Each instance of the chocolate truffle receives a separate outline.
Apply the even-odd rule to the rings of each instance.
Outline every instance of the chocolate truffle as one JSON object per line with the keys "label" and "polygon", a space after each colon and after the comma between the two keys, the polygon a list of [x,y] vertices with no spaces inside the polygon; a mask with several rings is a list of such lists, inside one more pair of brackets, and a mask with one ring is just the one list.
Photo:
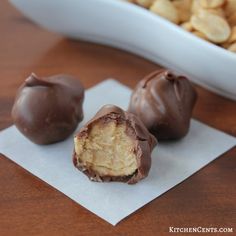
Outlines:
{"label": "chocolate truffle", "polygon": [[49,144],[61,141],[67,138],[76,128],[78,124],[83,118],[82,104],[84,99],[84,89],[78,79],[68,75],[57,75],[45,78],[38,78],[35,74],[31,74],[25,81],[19,89],[12,110],[12,117],[15,124],[19,131],[34,143],[39,144]]}
{"label": "chocolate truffle", "polygon": [[106,105],[100,109],[93,119],[86,124],[75,137],[74,140],[75,149],[73,160],[75,166],[90,178],[90,180],[99,182],[108,181],[122,181],[132,185],[147,176],[151,166],[151,153],[157,142],[154,136],[150,134],[141,121],[133,114],[125,112],[121,108],[111,105]]}
{"label": "chocolate truffle", "polygon": [[177,76],[167,70],[160,70],[152,73],[138,83],[132,94],[128,111],[138,116],[142,121],[150,132],[159,140],[178,139],[183,137],[188,133],[192,111],[196,101],[197,95],[195,90],[187,78],[183,76]]}

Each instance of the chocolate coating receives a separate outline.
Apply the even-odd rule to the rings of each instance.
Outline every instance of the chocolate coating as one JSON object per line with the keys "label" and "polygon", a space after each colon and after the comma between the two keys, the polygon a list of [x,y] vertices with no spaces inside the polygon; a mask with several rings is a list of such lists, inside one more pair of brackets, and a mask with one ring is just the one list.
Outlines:
{"label": "chocolate coating", "polygon": [[197,98],[197,93],[187,78],[183,76],[177,76],[167,70],[160,70],[152,73],[139,82],[133,92],[131,98],[128,110],[139,117],[148,129],[158,140],[177,139],[184,137],[188,133],[192,111]]}
{"label": "chocolate coating", "polygon": [[78,124],[83,118],[83,113],[82,106],[84,98],[84,89],[78,79],[68,75],[57,75],[45,78],[38,78],[35,74],[31,74],[19,88],[12,110],[12,117],[15,124],[19,131],[34,143],[41,144],[49,144],[61,141],[67,138],[76,128]]}
{"label": "chocolate coating", "polygon": [[[150,133],[139,119],[139,118],[132,114],[124,111],[120,108],[116,106],[110,105],[106,105],[101,108],[97,113],[94,118],[89,121],[80,131],[75,137],[75,150],[73,158],[73,162],[76,167],[81,171],[88,176],[90,180],[99,182],[108,181],[118,181],[125,182],[129,184],[133,184],[144,178],[148,175],[151,165],[151,153],[153,149],[156,145],[157,141],[154,136]],[[85,138],[88,140],[91,131],[96,124],[100,123],[103,132],[107,126],[111,121],[117,128],[120,125],[124,125],[125,129],[125,134],[132,140],[133,146],[129,146],[129,148],[135,156],[135,160],[137,165],[136,169],[133,173],[129,175],[115,176],[110,174],[106,175],[101,175],[98,171],[94,171],[93,165],[82,164],[82,160],[76,151],[76,140],[81,143],[81,140]],[[95,154],[99,151],[99,147],[97,150],[92,150]],[[109,156],[109,160],[113,158],[112,156]],[[113,137],[106,137],[110,140]],[[93,156],[93,160],[97,158]],[[115,147],[120,144],[119,142]],[[89,143],[86,141],[86,145]],[[120,155],[119,158],[123,158]],[[115,156],[117,154],[112,154]]]}

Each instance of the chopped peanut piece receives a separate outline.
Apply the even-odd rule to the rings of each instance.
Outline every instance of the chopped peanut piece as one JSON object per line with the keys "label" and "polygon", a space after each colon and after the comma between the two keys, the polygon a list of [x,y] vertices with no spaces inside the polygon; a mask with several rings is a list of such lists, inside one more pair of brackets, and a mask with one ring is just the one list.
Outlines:
{"label": "chopped peanut piece", "polygon": [[232,26],[231,33],[231,34],[228,40],[227,41],[228,43],[232,43],[236,42],[236,26],[234,26],[233,28]]}
{"label": "chopped peanut piece", "polygon": [[234,43],[228,47],[228,50],[232,52],[235,52],[236,54],[236,43]]}
{"label": "chopped peanut piece", "polygon": [[177,9],[175,7],[170,0],[156,0],[152,5],[150,8],[151,11],[171,21],[176,24],[179,23],[179,18]]}
{"label": "chopped peanut piece", "polygon": [[226,41],[229,37],[231,32],[231,30],[226,20],[223,19],[223,18],[216,15],[208,12],[206,11],[201,11],[197,14],[192,16],[190,21],[193,26],[196,30],[201,32],[211,41],[215,43],[222,43]]}
{"label": "chopped peanut piece", "polygon": [[225,3],[225,0],[199,0],[200,4],[203,8],[212,8],[210,9],[220,7]]}
{"label": "chopped peanut piece", "polygon": [[204,40],[208,40],[206,36],[206,34],[205,36],[202,32],[198,31],[193,31],[192,33],[198,37],[204,39]]}
{"label": "chopped peanut piece", "polygon": [[193,27],[191,23],[192,22],[186,22],[182,24],[181,23],[181,27],[187,31],[191,32],[192,30],[193,32]]}
{"label": "chopped peanut piece", "polygon": [[229,16],[235,12],[236,12],[236,0],[228,0],[226,1],[225,12],[227,16]]}
{"label": "chopped peanut piece", "polygon": [[138,5],[142,6],[146,8],[149,8],[154,1],[155,0],[134,0],[133,2],[138,4]]}
{"label": "chopped peanut piece", "polygon": [[193,0],[192,4],[191,11],[192,14],[196,14],[201,10],[204,8],[200,5],[200,1],[198,0]]}
{"label": "chopped peanut piece", "polygon": [[206,9],[207,12],[208,10],[208,12],[219,16],[223,18],[225,18],[225,14],[222,8],[217,8],[213,9]]}
{"label": "chopped peanut piece", "polygon": [[191,16],[191,12],[192,0],[175,0],[172,2],[174,6],[175,6],[178,11],[178,15],[179,15],[180,22],[184,22],[189,21]]}
{"label": "chopped peanut piece", "polygon": [[233,13],[233,15],[232,13],[228,19],[228,21],[231,26],[236,26],[236,12]]}
{"label": "chopped peanut piece", "polygon": [[220,45],[220,46],[226,49],[228,49],[228,48],[231,44],[229,42],[225,42],[221,44]]}

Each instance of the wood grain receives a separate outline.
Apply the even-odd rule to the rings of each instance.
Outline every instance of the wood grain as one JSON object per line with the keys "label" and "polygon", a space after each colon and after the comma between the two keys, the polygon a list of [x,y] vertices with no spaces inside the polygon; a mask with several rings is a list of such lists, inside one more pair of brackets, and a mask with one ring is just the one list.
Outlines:
{"label": "wood grain", "polygon": [[[181,227],[187,226],[218,227],[233,227],[236,232],[236,208],[235,204],[236,194],[235,182],[236,158],[236,147],[167,193],[148,204],[114,227],[88,211],[42,181],[32,175],[5,157],[0,155],[0,236],[11,235],[103,235],[163,235],[167,233],[170,226]],[[11,6],[7,0],[2,0],[0,4],[0,120],[0,129],[5,128],[11,124],[10,112],[17,89],[24,79],[33,71],[41,76],[63,73],[67,73],[79,76],[86,89],[111,76],[132,88],[144,75],[158,68],[158,66],[141,58],[125,52],[111,48],[79,41],[69,40],[43,30],[26,19]],[[194,112],[194,117],[203,122],[230,134],[236,136],[236,103],[216,95],[196,86],[199,94],[199,99]]]}

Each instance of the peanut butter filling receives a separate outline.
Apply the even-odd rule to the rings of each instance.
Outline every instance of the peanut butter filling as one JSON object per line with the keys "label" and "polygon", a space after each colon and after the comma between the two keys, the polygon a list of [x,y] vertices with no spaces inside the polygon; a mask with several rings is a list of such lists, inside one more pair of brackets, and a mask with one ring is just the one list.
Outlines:
{"label": "peanut butter filling", "polygon": [[134,150],[134,141],[126,133],[126,128],[125,124],[118,124],[113,121],[105,124],[100,121],[93,125],[88,135],[84,137],[75,137],[74,141],[75,145],[75,149],[76,157],[78,161],[77,164],[84,169],[89,169],[96,173],[100,176],[125,176],[132,175],[136,171],[138,167]]}

